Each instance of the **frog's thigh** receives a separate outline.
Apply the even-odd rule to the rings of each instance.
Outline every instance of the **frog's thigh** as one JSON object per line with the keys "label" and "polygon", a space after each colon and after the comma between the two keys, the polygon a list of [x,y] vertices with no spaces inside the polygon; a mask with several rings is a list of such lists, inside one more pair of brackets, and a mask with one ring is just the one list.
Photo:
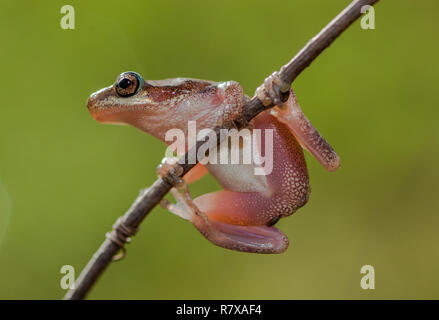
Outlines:
{"label": "frog's thigh", "polygon": [[266,225],[271,221],[278,218],[278,213],[269,209],[272,198],[268,198],[261,193],[253,192],[239,192],[224,190],[205,194],[194,199],[194,202],[200,210],[206,213],[210,220],[213,220],[229,224],[250,226],[259,225]]}

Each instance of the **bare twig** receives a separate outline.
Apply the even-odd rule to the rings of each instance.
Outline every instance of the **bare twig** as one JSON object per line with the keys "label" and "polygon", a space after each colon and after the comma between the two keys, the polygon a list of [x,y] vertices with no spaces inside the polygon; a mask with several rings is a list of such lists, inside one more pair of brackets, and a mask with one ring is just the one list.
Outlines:
{"label": "bare twig", "polygon": [[[98,278],[112,261],[118,252],[135,232],[142,221],[148,214],[172,188],[172,175],[168,174],[154,182],[152,186],[141,193],[128,211],[114,224],[112,232],[108,234],[105,240],[81,273],[75,283],[75,287],[69,290],[64,299],[80,299],[84,298]],[[310,41],[306,45],[290,62],[282,67],[279,74],[281,79],[291,84],[302,71],[325,49],[348,27],[361,16],[361,6],[375,4],[379,0],[355,0],[348,6]],[[236,124],[248,122],[262,111],[273,106],[272,105],[264,106],[255,95],[244,107],[241,119],[237,119]],[[195,164],[187,164],[185,160],[179,160],[181,177],[195,166]],[[198,141],[195,149],[205,142]],[[219,139],[219,126],[215,129]],[[188,152],[183,158],[188,158]]]}

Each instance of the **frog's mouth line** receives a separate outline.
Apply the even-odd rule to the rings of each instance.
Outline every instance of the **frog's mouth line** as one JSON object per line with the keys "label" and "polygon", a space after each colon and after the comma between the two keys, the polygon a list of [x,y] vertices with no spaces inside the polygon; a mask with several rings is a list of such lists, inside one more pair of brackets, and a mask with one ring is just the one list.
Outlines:
{"label": "frog's mouth line", "polygon": [[138,117],[140,110],[136,106],[132,106],[122,105],[118,106],[114,103],[111,104],[111,107],[106,106],[105,101],[113,100],[112,92],[111,87],[105,89],[92,94],[89,98],[87,102],[87,107],[92,117],[97,121],[102,123],[121,124],[129,123],[134,117]]}

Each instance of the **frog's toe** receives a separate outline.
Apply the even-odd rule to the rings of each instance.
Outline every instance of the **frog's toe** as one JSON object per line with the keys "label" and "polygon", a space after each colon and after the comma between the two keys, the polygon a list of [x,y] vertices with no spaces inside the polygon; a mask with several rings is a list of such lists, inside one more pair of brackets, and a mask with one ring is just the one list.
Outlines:
{"label": "frog's toe", "polygon": [[192,200],[187,187],[186,183],[182,182],[180,186],[181,192],[175,187],[171,189],[171,193],[176,201],[176,203],[172,203],[165,199],[161,199],[160,205],[172,213],[186,220],[191,220],[195,212],[199,211],[195,204],[193,204]]}

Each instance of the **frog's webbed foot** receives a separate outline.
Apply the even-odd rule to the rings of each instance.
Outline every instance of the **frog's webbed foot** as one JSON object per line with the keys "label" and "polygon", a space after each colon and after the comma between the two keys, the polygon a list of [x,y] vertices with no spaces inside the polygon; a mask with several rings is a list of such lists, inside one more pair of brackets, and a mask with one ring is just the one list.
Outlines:
{"label": "frog's webbed foot", "polygon": [[265,79],[263,84],[257,88],[255,93],[258,98],[265,105],[263,106],[268,106],[272,103],[279,106],[283,104],[287,100],[289,92],[291,85],[287,82],[281,79],[279,72],[275,71],[270,76]]}
{"label": "frog's webbed foot", "polygon": [[161,206],[167,209],[172,213],[186,220],[189,220],[204,237],[214,244],[228,249],[246,252],[261,253],[280,253],[286,250],[288,246],[288,238],[276,228],[267,226],[252,226],[234,225],[210,219],[206,213],[199,209],[199,207],[194,203],[190,194],[186,183],[182,182],[179,186],[171,189],[171,192],[177,203],[172,203],[164,199],[160,202]]}
{"label": "frog's webbed foot", "polygon": [[[171,189],[171,193],[176,201],[176,203],[172,203],[165,199],[160,202],[160,205],[165,208],[172,213],[186,220],[190,221],[192,216],[197,210],[196,206],[193,203],[187,188],[186,183],[185,185],[184,181],[180,188],[175,187]],[[180,191],[183,190],[183,193]]]}

